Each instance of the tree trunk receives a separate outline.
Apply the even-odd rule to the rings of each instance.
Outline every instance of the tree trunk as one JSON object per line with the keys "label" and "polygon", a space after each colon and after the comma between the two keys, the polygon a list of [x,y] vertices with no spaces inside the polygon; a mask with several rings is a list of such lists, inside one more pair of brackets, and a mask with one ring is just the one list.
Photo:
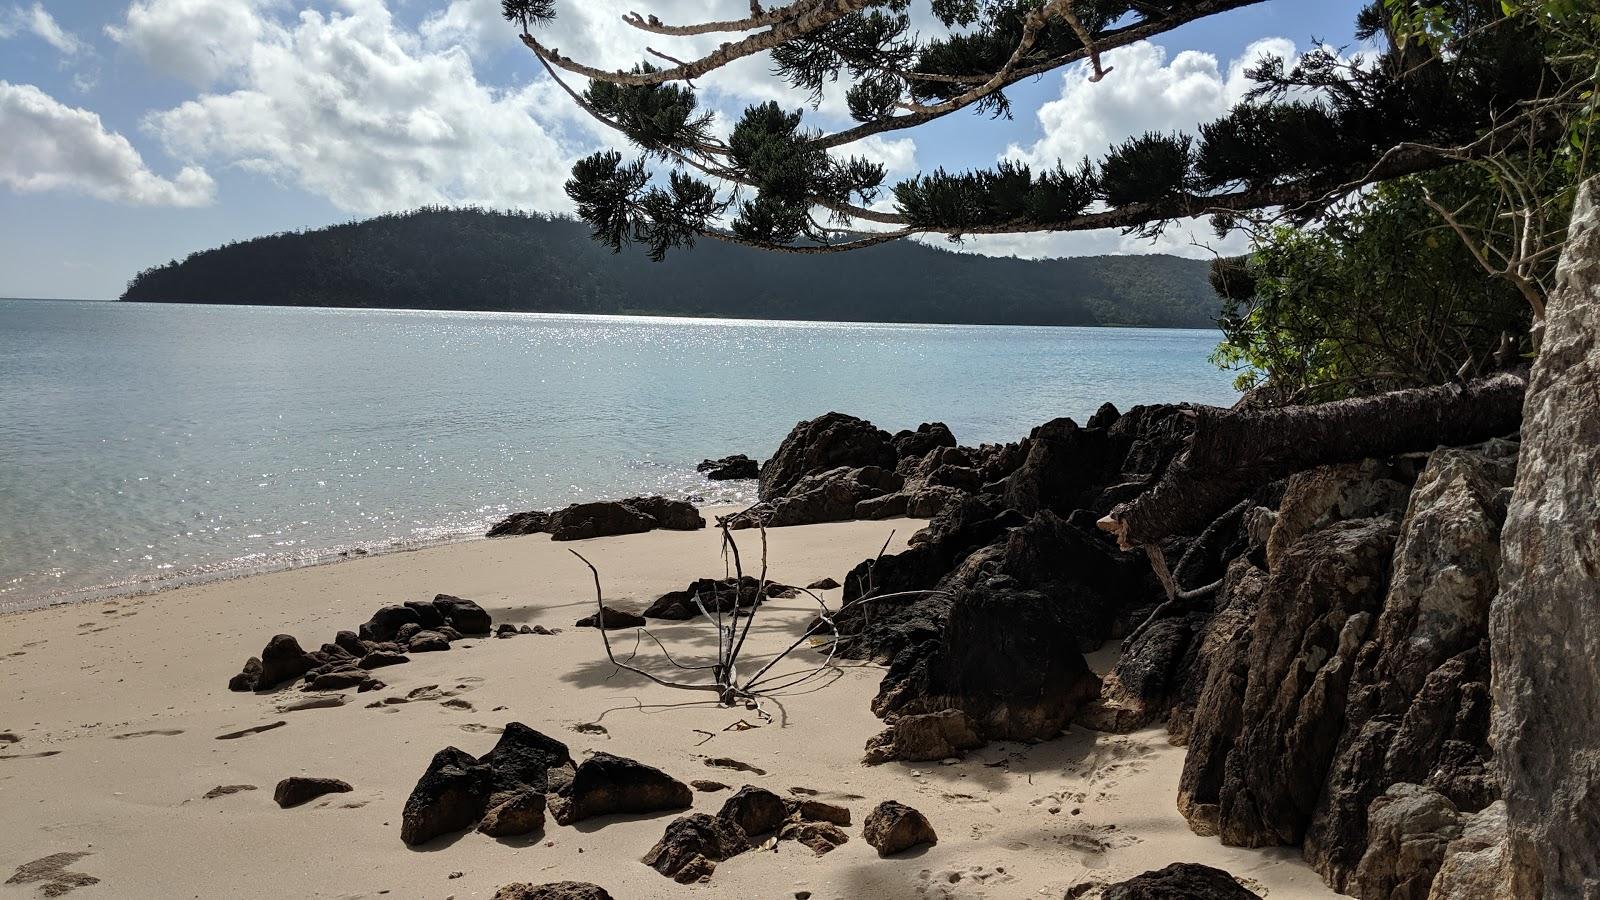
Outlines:
{"label": "tree trunk", "polygon": [[1112,509],[1098,525],[1117,536],[1123,549],[1157,544],[1170,535],[1196,533],[1258,485],[1313,467],[1477,442],[1516,431],[1521,420],[1525,375],[1507,372],[1466,384],[1403,390],[1317,405],[1264,410],[1233,411],[1199,406],[1189,445],[1151,490]]}

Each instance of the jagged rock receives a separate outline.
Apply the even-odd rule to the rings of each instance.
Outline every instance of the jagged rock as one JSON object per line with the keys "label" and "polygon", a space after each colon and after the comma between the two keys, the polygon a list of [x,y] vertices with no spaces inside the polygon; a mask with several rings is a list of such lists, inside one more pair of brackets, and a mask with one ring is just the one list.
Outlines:
{"label": "jagged rock", "polygon": [[[705,578],[697,579],[682,590],[664,593],[642,613],[643,617],[679,621],[695,618],[700,615],[700,608],[695,601],[697,594],[701,605],[710,613],[732,611],[735,607],[748,608],[755,605],[759,592],[759,583],[755,577],[746,575],[742,579],[728,578],[717,579]],[[766,592],[768,598],[778,597],[793,589],[789,586],[767,581]]]}
{"label": "jagged rock", "polygon": [[750,849],[751,845],[745,831],[728,818],[703,813],[694,813],[676,819],[668,825],[663,836],[641,860],[660,873],[682,883],[693,883],[712,874],[717,863]]}
{"label": "jagged rock", "polygon": [[256,690],[263,673],[263,663],[258,657],[251,657],[245,663],[240,673],[232,677],[229,682],[229,690],[239,692],[247,692]]}
{"label": "jagged rock", "polygon": [[937,843],[937,837],[931,825],[923,814],[913,808],[895,801],[883,801],[868,815],[863,824],[863,838],[878,851],[879,856],[887,857],[921,845],[932,845]]}
{"label": "jagged rock", "polygon": [[868,741],[864,762],[871,766],[895,760],[908,761],[929,761],[961,756],[965,751],[983,746],[985,742],[978,733],[976,723],[965,713],[954,708],[931,713],[901,716],[886,730]]}
{"label": "jagged rock", "polygon": [[464,635],[486,635],[490,633],[492,625],[492,616],[474,601],[445,594],[437,594],[432,601],[432,605],[443,617],[445,624],[456,629]]}
{"label": "jagged rock", "polygon": [[853,514],[855,519],[878,520],[906,516],[913,496],[902,491],[862,500],[856,504]]}
{"label": "jagged rock", "polygon": [[440,632],[424,630],[418,632],[409,639],[407,646],[408,651],[412,653],[446,651],[450,649],[450,641]]}
{"label": "jagged rock", "polygon": [[954,488],[941,486],[928,486],[908,493],[904,515],[911,518],[928,519],[935,518],[954,502],[958,501],[963,492]]}
{"label": "jagged rock", "polygon": [[370,652],[359,661],[358,666],[362,669],[369,670],[382,667],[407,663],[410,661],[408,657],[400,653],[384,650],[375,650]]}
{"label": "jagged rock", "polygon": [[1107,887],[1101,895],[1102,900],[1261,900],[1259,895],[1245,888],[1227,872],[1203,865],[1191,863],[1176,863],[1159,870],[1148,871],[1134,878]]}
{"label": "jagged rock", "polygon": [[1280,558],[1301,537],[1335,522],[1377,517],[1399,517],[1404,514],[1415,471],[1409,462],[1367,460],[1359,463],[1321,467],[1297,474],[1290,478],[1266,545],[1267,569],[1276,573]]}
{"label": "jagged rock", "polygon": [[578,620],[574,623],[575,627],[598,628],[603,614],[604,629],[609,630],[644,627],[647,623],[644,618],[636,614],[603,606],[601,611]]}
{"label": "jagged rock", "polygon": [[783,496],[772,501],[772,513],[767,522],[767,527],[781,527],[848,520],[854,518],[857,506],[863,501],[899,491],[904,481],[891,470],[874,466],[852,468],[841,467],[807,475],[791,486]]}
{"label": "jagged rock", "polygon": [[1502,535],[1503,553],[1499,592],[1490,614],[1494,676],[1492,741],[1503,776],[1509,835],[1510,894],[1520,900],[1593,898],[1600,888],[1600,768],[1595,749],[1600,743],[1600,633],[1600,452],[1600,196],[1600,181],[1591,178],[1580,190],[1546,310],[1542,342],[1529,379],[1525,401],[1519,472]]}
{"label": "jagged rock", "polygon": [[756,461],[742,454],[737,454],[718,459],[705,459],[695,469],[711,480],[747,480],[760,478],[760,466]]}
{"label": "jagged rock", "polygon": [[849,808],[813,799],[789,800],[790,817],[803,821],[824,822],[847,828],[851,823],[851,814]]}
{"label": "jagged rock", "polygon": [[1240,714],[1239,738],[1228,754],[1220,795],[1218,828],[1224,843],[1241,846],[1295,845],[1301,842],[1322,788],[1342,730],[1346,691],[1359,647],[1369,633],[1381,604],[1396,536],[1396,522],[1385,518],[1341,522],[1303,536],[1284,552],[1257,609],[1250,639],[1247,685]]}
{"label": "jagged rock", "polygon": [[893,471],[898,458],[890,435],[862,419],[836,412],[831,412],[815,419],[797,424],[781,444],[774,456],[763,465],[760,476],[759,497],[762,501],[770,501],[786,495],[804,476],[841,467],[850,468],[873,466]]}
{"label": "jagged rock", "polygon": [[397,604],[383,606],[373,614],[369,621],[361,625],[358,630],[358,635],[361,640],[379,643],[394,641],[403,626],[410,624],[421,627],[420,617],[416,610]]}
{"label": "jagged rock", "polygon": [[479,832],[492,837],[509,837],[531,834],[540,830],[544,826],[546,799],[544,794],[536,791],[527,790],[513,794],[488,809],[477,826]]}
{"label": "jagged rock", "polygon": [[343,649],[352,656],[357,658],[364,657],[370,649],[366,643],[362,641],[354,631],[343,630],[336,633],[335,644]]}
{"label": "jagged rock", "polygon": [[527,535],[541,533],[548,531],[551,513],[545,511],[527,511],[513,514],[491,526],[485,537]]}
{"label": "jagged rock", "polygon": [[1108,428],[1113,425],[1121,418],[1121,414],[1113,403],[1107,402],[1102,404],[1092,416],[1085,423],[1085,428]]}
{"label": "jagged rock", "polygon": [[300,677],[320,664],[319,660],[306,652],[294,637],[284,634],[274,636],[264,648],[260,657],[261,670],[257,680],[256,689],[265,690]]}
{"label": "jagged rock", "polygon": [[784,823],[779,832],[778,839],[782,841],[795,841],[812,850],[816,856],[820,857],[849,841],[848,835],[835,824],[825,821],[793,820]]}
{"label": "jagged rock", "polygon": [[[537,816],[542,823],[543,795],[556,784],[568,782],[573,762],[565,745],[518,722],[510,722],[490,752],[478,758],[452,746],[438,752],[408,798],[402,814],[401,839],[410,846],[424,843],[438,836],[478,825],[491,812],[499,809],[488,831],[505,837],[535,818],[534,805],[539,806]],[[525,795],[538,795],[537,802]]]}
{"label": "jagged rock", "polygon": [[630,759],[602,752],[596,753],[579,765],[570,784],[560,792],[559,799],[552,804],[552,812],[559,823],[569,825],[592,817],[616,813],[648,813],[688,808],[692,803],[692,791],[688,786],[658,769]]}
{"label": "jagged rock", "polygon": [[506,639],[518,636],[520,633],[517,627],[510,623],[501,622],[496,628],[494,633],[497,639]]}
{"label": "jagged rock", "polygon": [[1443,861],[1448,845],[1462,835],[1461,816],[1449,800],[1431,789],[1416,784],[1398,783],[1392,785],[1373,801],[1367,817],[1369,831],[1366,850],[1347,882],[1347,892],[1357,897],[1393,900],[1427,900],[1435,876]]}
{"label": "jagged rock", "polygon": [[353,791],[352,785],[337,779],[294,776],[280,780],[274,791],[274,802],[281,808],[288,808],[300,805],[330,793],[341,793]]}
{"label": "jagged rock", "polygon": [[503,886],[497,891],[492,900],[613,900],[612,896],[604,889],[594,884],[569,881],[536,885],[525,883],[515,883]]}
{"label": "jagged rock", "polygon": [[747,785],[726,800],[717,815],[736,824],[751,838],[776,830],[789,813],[783,799],[773,792],[757,787]]}
{"label": "jagged rock", "polygon": [[830,590],[839,588],[841,586],[838,581],[830,577],[826,577],[812,582],[806,587],[810,590]]}
{"label": "jagged rock", "polygon": [[1115,733],[1128,733],[1146,726],[1168,710],[1188,675],[1184,665],[1191,643],[1211,618],[1207,611],[1190,609],[1152,622],[1124,646],[1113,670],[1104,680],[1100,699],[1095,709],[1098,718],[1092,723],[1081,714],[1076,721],[1088,728]]}
{"label": "jagged rock", "polygon": [[392,642],[404,648],[408,647],[411,639],[423,631],[422,626],[418,623],[407,623],[399,628]]}
{"label": "jagged rock", "polygon": [[438,605],[427,601],[405,601],[402,605],[416,612],[418,616],[417,624],[427,630],[434,630],[447,624],[445,610]]}
{"label": "jagged rock", "polygon": [[706,523],[696,507],[690,502],[652,495],[632,498],[624,501],[652,518],[656,523],[654,527],[669,530],[693,531],[706,527]]}
{"label": "jagged rock", "polygon": [[928,475],[926,484],[932,487],[943,487],[965,492],[977,492],[983,487],[983,475],[973,467],[946,464],[941,465]]}
{"label": "jagged rock", "polygon": [[903,430],[896,433],[891,440],[895,452],[899,458],[922,458],[935,449],[957,447],[957,441],[950,429],[943,423],[921,423],[916,430]]}
{"label": "jagged rock", "polygon": [[1034,428],[1026,441],[1027,449],[1024,461],[1001,485],[1001,493],[1006,504],[1029,515],[1047,509],[1064,515],[1081,506],[1091,490],[1111,480],[1121,459],[1108,430],[1080,428],[1071,418],[1060,418]]}
{"label": "jagged rock", "polygon": [[1512,887],[1513,879],[1509,869],[1507,824],[1505,802],[1497,801],[1477,814],[1463,818],[1460,836],[1446,847],[1443,861],[1433,881],[1428,900],[1513,900]]}
{"label": "jagged rock", "polygon": [[1496,445],[1485,450],[1442,449],[1435,452],[1416,482],[1394,554],[1389,588],[1372,636],[1356,657],[1338,753],[1305,839],[1305,857],[1333,888],[1342,891],[1368,845],[1367,809],[1390,784],[1409,781],[1439,788],[1462,812],[1477,812],[1499,795],[1488,763],[1488,653],[1485,647],[1490,603],[1498,588],[1499,536],[1504,516],[1503,493],[1514,479],[1514,446]]}

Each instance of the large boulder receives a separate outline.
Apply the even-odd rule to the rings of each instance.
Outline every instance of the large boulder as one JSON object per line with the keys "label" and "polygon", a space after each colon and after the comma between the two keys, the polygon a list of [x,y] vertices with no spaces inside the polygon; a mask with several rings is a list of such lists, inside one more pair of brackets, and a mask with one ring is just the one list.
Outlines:
{"label": "large boulder", "polygon": [[693,804],[693,792],[688,786],[658,769],[630,759],[599,751],[578,766],[572,779],[552,804],[552,812],[559,823],[569,825],[593,817],[611,814],[640,814],[684,809]]}
{"label": "large boulder", "polygon": [[641,615],[603,605],[597,612],[581,618],[574,623],[574,627],[600,627],[606,630],[617,630],[644,627],[647,623]]}
{"label": "large boulder", "polygon": [[691,531],[706,528],[706,523],[696,507],[688,501],[668,498],[656,495],[631,498],[623,502],[642,512],[654,520],[656,528],[668,530]]}
{"label": "large boulder", "polygon": [[410,794],[402,811],[401,838],[407,845],[416,846],[427,842],[438,836],[472,827],[482,818],[488,798],[488,770],[469,754],[455,747],[447,747],[434,755],[427,769]]}
{"label": "large boulder", "polygon": [[401,629],[408,625],[421,626],[421,617],[416,609],[400,604],[393,604],[382,607],[375,612],[368,621],[357,628],[360,640],[378,643],[395,641]]}
{"label": "large boulder", "polygon": [[1060,418],[1034,428],[1026,441],[1027,453],[1020,467],[1006,478],[1001,486],[1002,495],[1007,505],[1029,514],[1048,509],[1064,515],[1086,504],[1087,496],[1111,480],[1122,460],[1107,430],[1081,428],[1070,418]]}
{"label": "large boulder", "polygon": [[1500,592],[1493,604],[1490,629],[1493,660],[1493,740],[1505,785],[1512,895],[1522,900],[1594,898],[1600,891],[1600,714],[1600,576],[1600,390],[1600,179],[1585,183],[1575,204],[1569,238],[1558,266],[1556,287],[1549,297],[1540,352],[1533,364],[1525,400],[1519,472],[1504,528]]}
{"label": "large boulder", "polygon": [[[474,601],[445,594],[437,594],[430,604],[439,614],[444,624],[454,628],[464,635],[486,635],[490,633],[492,625],[492,616]],[[424,622],[424,627],[431,628],[438,627]]]}
{"label": "large boulder", "polygon": [[928,820],[920,811],[896,801],[884,801],[865,817],[862,827],[863,837],[883,858],[920,846],[937,844],[937,835]]}
{"label": "large boulder", "polygon": [[659,528],[673,530],[694,530],[705,527],[705,522],[691,502],[655,496],[644,496],[619,500],[596,501],[572,505],[550,514],[547,526],[552,540],[563,541],[641,533]]}
{"label": "large boulder", "polygon": [[1305,857],[1335,889],[1344,890],[1368,843],[1368,807],[1393,783],[1419,783],[1438,789],[1462,812],[1477,812],[1497,797],[1487,743],[1489,662],[1486,646],[1489,607],[1496,590],[1505,489],[1513,482],[1515,463],[1514,446],[1498,442],[1483,449],[1438,449],[1416,482],[1393,558],[1390,584],[1372,636],[1357,655],[1348,694],[1343,738],[1305,841]]}
{"label": "large boulder", "polygon": [[503,886],[495,894],[491,900],[613,900],[612,896],[604,889],[594,884],[569,881],[536,885],[525,883],[514,883]]}
{"label": "large boulder", "polygon": [[797,424],[781,444],[774,456],[761,467],[759,497],[763,501],[773,500],[784,495],[805,476],[841,467],[852,468],[874,466],[893,471],[898,458],[890,435],[865,420],[837,412],[831,412],[815,419]]}
{"label": "large boulder", "polygon": [[1461,815],[1446,797],[1428,788],[1416,784],[1398,783],[1392,785],[1373,801],[1367,817],[1369,831],[1365,853],[1347,880],[1347,892],[1356,897],[1392,900],[1427,900],[1435,877],[1444,859],[1448,845],[1462,835]]}
{"label": "large boulder", "polygon": [[284,634],[273,636],[260,655],[260,670],[257,680],[256,689],[265,690],[296,679],[320,665],[321,661],[305,651],[294,637]]}
{"label": "large boulder", "polygon": [[788,809],[783,799],[771,791],[747,785],[726,800],[717,815],[736,824],[748,835],[753,838],[776,830],[788,815]]}
{"label": "large boulder", "polygon": [[1509,870],[1507,825],[1505,803],[1499,800],[1477,814],[1463,818],[1460,836],[1446,847],[1443,860],[1434,878],[1428,900],[1512,900],[1513,879]]}
{"label": "large boulder", "polygon": [[518,722],[510,722],[490,752],[477,758],[453,746],[437,752],[411,793],[402,812],[401,837],[406,844],[416,846],[441,835],[477,826],[493,837],[527,833],[542,826],[545,792],[570,781],[574,764],[565,745]]}
{"label": "large boulder", "polygon": [[950,429],[943,423],[921,423],[915,430],[903,430],[896,433],[890,441],[899,459],[914,458],[919,459],[924,458],[932,451],[936,449],[957,447],[957,441]]}
{"label": "large boulder", "polygon": [[548,530],[551,513],[544,511],[528,511],[513,514],[493,524],[485,535],[489,537],[513,536],[543,533]]}
{"label": "large boulder", "polygon": [[1134,878],[1107,887],[1101,895],[1102,900],[1261,900],[1259,895],[1245,888],[1227,872],[1203,865],[1191,863],[1176,863],[1159,870],[1148,871]]}
{"label": "large boulder", "polygon": [[[698,617],[702,606],[708,613],[729,612],[736,608],[748,608],[754,606],[761,593],[758,580],[753,576],[746,575],[738,579],[731,577],[719,579],[702,578],[690,583],[685,589],[666,593],[653,602],[642,614],[646,618],[682,621]],[[792,588],[769,581],[766,587],[766,597],[771,598],[790,592]]]}
{"label": "large boulder", "polygon": [[772,501],[772,512],[766,523],[769,528],[840,521],[856,518],[858,504],[896,492],[903,486],[903,480],[891,470],[874,466],[856,468],[840,467],[806,475],[789,488],[784,495]]}
{"label": "large boulder", "polygon": [[751,844],[745,831],[728,818],[704,813],[694,813],[676,819],[668,825],[662,838],[647,852],[642,861],[663,875],[686,884],[710,877],[718,863],[751,849]]}
{"label": "large boulder", "polygon": [[891,761],[932,761],[961,756],[965,751],[983,746],[985,742],[979,733],[977,724],[962,710],[951,709],[930,713],[907,715],[899,718],[886,730],[868,741],[864,761],[869,766]]}

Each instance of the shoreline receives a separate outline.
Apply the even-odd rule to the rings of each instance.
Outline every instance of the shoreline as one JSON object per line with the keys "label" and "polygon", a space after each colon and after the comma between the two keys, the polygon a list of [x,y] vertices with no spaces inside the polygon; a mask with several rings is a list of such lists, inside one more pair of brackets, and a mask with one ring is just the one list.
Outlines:
{"label": "shoreline", "polygon": [[[604,884],[616,897],[763,898],[810,891],[817,900],[1058,896],[1083,881],[1112,881],[1175,862],[1201,862],[1231,871],[1283,900],[1335,898],[1293,850],[1231,848],[1193,834],[1172,803],[1184,754],[1158,728],[1119,737],[1075,728],[1040,744],[998,742],[955,762],[861,766],[864,743],[884,726],[868,709],[883,672],[879,666],[847,663],[829,681],[776,698],[768,721],[750,710],[715,706],[608,666],[594,632],[572,627],[595,603],[590,573],[566,552],[577,547],[600,568],[607,604],[637,610],[659,593],[722,571],[717,532],[705,528],[556,543],[541,535],[465,542],[168,590],[161,596],[61,605],[8,616],[0,633],[0,676],[11,690],[0,727],[19,739],[0,745],[0,829],[13,838],[0,853],[4,873],[56,854],[82,854],[69,868],[101,882],[75,890],[73,897],[126,896],[489,897],[506,882],[575,879]],[[533,838],[496,840],[470,831],[411,850],[398,837],[401,807],[433,753],[448,745],[483,754],[513,720],[567,743],[574,757],[599,750],[635,758],[677,777],[809,792],[853,810],[849,842],[822,858],[790,842],[723,862],[708,885],[679,886],[638,861],[676,814],[605,817],[573,828],[550,823]],[[329,708],[293,709],[303,692],[231,693],[226,681],[272,633],[289,633],[311,646],[357,624],[382,604],[431,596],[438,591],[475,599],[499,621],[562,628],[561,635],[462,640],[450,652],[417,654],[409,664],[379,670],[388,688]],[[842,574],[896,533],[889,551],[902,549],[914,523],[895,519],[772,529],[772,578],[789,584]],[[923,810],[940,834],[937,846],[882,860],[861,838],[861,816],[886,798]],[[750,636],[757,658],[782,648],[816,611],[810,600],[775,601]],[[355,789],[286,811],[272,803],[273,784],[291,775],[343,778]],[[679,659],[694,661],[708,653],[703,623],[653,622],[650,629]],[[764,775],[709,767],[706,760],[726,757],[757,767]],[[728,794],[696,792],[694,809],[714,812]],[[0,900],[36,896],[31,886],[0,886]],[[1090,658],[1102,670],[1115,658],[1111,647]]]}

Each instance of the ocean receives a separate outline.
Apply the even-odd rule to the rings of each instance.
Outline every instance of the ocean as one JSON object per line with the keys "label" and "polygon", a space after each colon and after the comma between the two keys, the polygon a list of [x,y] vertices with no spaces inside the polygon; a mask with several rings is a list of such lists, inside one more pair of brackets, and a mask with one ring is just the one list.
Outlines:
{"label": "ocean", "polygon": [[0,300],[0,609],[135,592],[177,583],[474,537],[509,512],[653,492],[721,504],[753,501],[754,482],[711,483],[693,471],[700,459],[741,453],[765,460],[796,422],[834,409],[864,417],[890,431],[943,420],[965,444],[1017,440],[1038,424],[1061,415],[1083,420],[1100,405],[1187,401],[1225,405],[1237,398],[1229,376],[1206,361],[1220,334],[1203,330],[857,324],[601,316]]}

